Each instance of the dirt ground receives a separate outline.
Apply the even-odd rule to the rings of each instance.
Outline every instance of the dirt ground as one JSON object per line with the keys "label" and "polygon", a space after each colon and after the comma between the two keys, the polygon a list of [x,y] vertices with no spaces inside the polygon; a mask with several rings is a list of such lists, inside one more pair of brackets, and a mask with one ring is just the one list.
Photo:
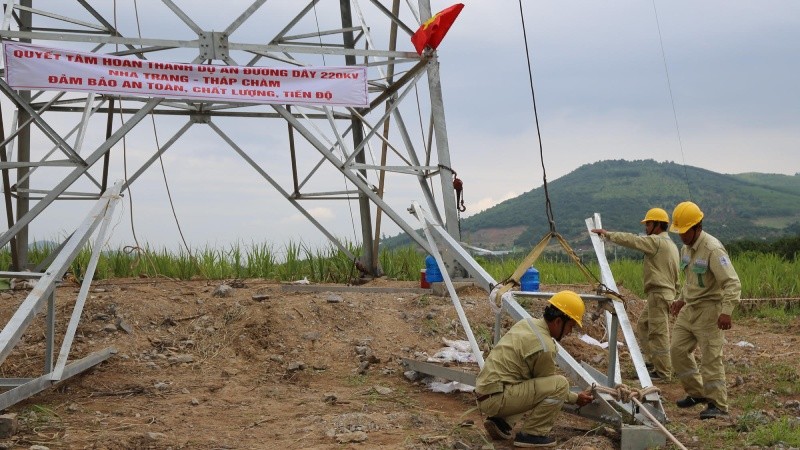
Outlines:
{"label": "dirt ground", "polygon": [[[108,361],[2,411],[17,414],[20,429],[12,436],[0,440],[0,448],[139,449],[333,449],[356,448],[441,449],[511,449],[511,442],[491,441],[484,432],[472,393],[434,393],[421,381],[410,381],[401,359],[423,359],[443,348],[443,339],[466,339],[450,298],[412,291],[419,283],[378,280],[344,291],[292,292],[291,286],[260,280],[229,280],[229,296],[214,296],[221,282],[136,279],[95,281],[78,328],[69,361],[111,346],[118,350]],[[727,333],[726,360],[731,367],[778,359],[796,368],[799,363],[800,319],[781,331],[757,321],[738,323]],[[604,450],[620,448],[620,438],[615,429],[563,413],[553,431],[562,449]],[[697,437],[698,428],[732,428],[740,411],[733,410],[731,419],[701,423],[698,418],[699,408],[688,411],[675,409],[673,401],[683,396],[679,383],[660,384],[671,431],[689,448],[705,448],[707,444]],[[40,376],[44,344],[43,319],[40,314],[0,369],[3,378]],[[478,339],[489,339],[494,320],[485,292],[473,285],[460,289],[461,301]],[[775,396],[773,416],[785,415],[781,408],[799,399],[770,393],[768,376],[728,374],[729,396],[750,392]],[[56,290],[58,347],[78,293],[78,285],[66,283]],[[562,343],[580,360],[600,362],[605,352],[570,336]],[[28,291],[11,291],[3,294],[0,321],[4,326]],[[643,302],[624,291],[632,321],[637,317]],[[598,339],[603,332],[592,323],[585,330]],[[474,373],[476,364],[451,364]],[[631,374],[623,351],[623,376]],[[557,291],[561,286],[542,286],[542,291]],[[385,288],[383,292],[358,291],[373,287]],[[541,304],[530,304],[534,316]],[[736,346],[742,340],[755,347]],[[589,287],[572,286],[585,293]]]}

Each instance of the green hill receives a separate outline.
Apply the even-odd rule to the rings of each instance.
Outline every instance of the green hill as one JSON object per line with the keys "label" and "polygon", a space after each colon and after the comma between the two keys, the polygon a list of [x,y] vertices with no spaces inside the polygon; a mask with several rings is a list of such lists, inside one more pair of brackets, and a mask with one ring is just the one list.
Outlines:
{"label": "green hill", "polygon": [[[800,173],[793,176],[754,173],[728,175],[670,162],[609,160],[585,165],[562,177],[548,182],[548,189],[557,231],[570,241],[586,243],[585,219],[596,212],[600,213],[605,229],[641,232],[640,221],[647,209],[661,206],[671,214],[675,204],[691,199],[705,212],[704,228],[724,242],[739,239],[769,239],[796,233],[800,226]],[[461,221],[462,240],[476,246],[495,249],[516,247],[529,248],[541,239],[549,229],[545,206],[544,188],[539,187]]]}

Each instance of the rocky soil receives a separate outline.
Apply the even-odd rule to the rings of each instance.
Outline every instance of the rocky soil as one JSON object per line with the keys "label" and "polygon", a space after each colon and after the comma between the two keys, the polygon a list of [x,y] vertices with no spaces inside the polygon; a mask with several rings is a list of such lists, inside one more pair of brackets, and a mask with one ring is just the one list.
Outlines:
{"label": "rocky soil", "polygon": [[[84,309],[69,361],[111,346],[118,352],[101,364],[2,411],[16,416],[18,431],[0,439],[0,448],[103,449],[334,449],[353,448],[444,449],[511,449],[511,442],[492,442],[484,433],[472,393],[433,393],[424,380],[410,376],[401,359],[423,359],[443,348],[443,339],[466,339],[450,299],[417,289],[417,283],[378,280],[340,292],[341,286],[318,286],[317,292],[296,292],[292,286],[259,280],[229,280],[221,290],[219,282],[140,279],[118,279],[96,281]],[[795,367],[800,363],[800,319],[781,329],[753,320],[733,326],[725,349],[731,395],[771,395],[770,409],[764,411],[765,417],[800,416],[800,399],[771,388],[770,374],[736,374],[735,367],[778,360]],[[677,410],[672,403],[683,395],[679,384],[660,384],[672,431],[688,448],[706,448],[706,433],[734,431],[740,411],[734,411],[731,419],[700,423],[698,410]],[[561,449],[619,449],[619,435],[614,429],[563,413],[554,431]],[[34,321],[21,342],[0,368],[3,378],[40,376],[45,342],[41,315]],[[461,288],[460,297],[475,334],[486,347],[494,321],[486,294],[477,287]],[[56,290],[58,348],[79,288],[66,282]],[[576,358],[602,365],[604,351],[570,336],[563,343]],[[27,294],[25,289],[3,293],[0,323],[5,324]],[[634,321],[643,302],[626,292],[626,303]],[[451,363],[450,367],[475,372],[475,363]],[[584,330],[600,339],[603,329],[592,323]],[[533,302],[529,308],[535,316],[543,305]],[[560,290],[561,286],[541,286],[544,291]],[[630,366],[623,366],[625,376],[631,376]],[[753,346],[735,345],[743,340]],[[580,291],[589,287],[571,286]]]}

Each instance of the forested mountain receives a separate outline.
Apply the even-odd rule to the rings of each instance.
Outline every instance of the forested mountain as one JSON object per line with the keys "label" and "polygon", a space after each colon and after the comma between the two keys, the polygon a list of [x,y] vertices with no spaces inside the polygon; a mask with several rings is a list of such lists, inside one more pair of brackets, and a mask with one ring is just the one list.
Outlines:
{"label": "forested mountain", "polygon": [[[557,232],[569,240],[586,241],[585,219],[596,212],[600,213],[605,229],[636,232],[643,230],[639,222],[650,207],[662,207],[671,214],[675,204],[691,199],[705,212],[704,229],[725,242],[738,239],[766,239],[798,233],[800,229],[800,174],[788,175],[751,173],[728,175],[670,162],[608,160],[585,165],[562,177],[547,182]],[[544,189],[539,187],[461,221],[462,240],[476,246],[495,249],[517,247],[530,248],[550,230],[546,214]]]}

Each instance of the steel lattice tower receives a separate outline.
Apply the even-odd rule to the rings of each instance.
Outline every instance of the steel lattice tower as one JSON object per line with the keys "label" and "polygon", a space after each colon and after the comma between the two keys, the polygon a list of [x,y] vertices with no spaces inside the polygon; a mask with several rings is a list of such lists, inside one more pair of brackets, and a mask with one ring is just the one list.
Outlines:
{"label": "steel lattice tower", "polygon": [[[373,0],[252,1],[221,31],[206,29],[192,1],[179,7],[175,0],[150,1],[140,14],[135,2],[116,2],[7,0],[5,4],[1,39],[153,61],[239,66],[367,66],[370,106],[363,108],[239,104],[228,102],[198,101],[46,91],[16,91],[1,79],[5,125],[0,131],[3,184],[8,227],[0,239],[0,247],[11,243],[15,271],[27,266],[28,226],[57,200],[96,199],[116,180],[123,178],[109,163],[126,137],[153,119],[171,124],[171,134],[124,178],[122,194],[170,148],[182,146],[182,137],[193,127],[209,127],[222,143],[240,155],[261,177],[355,262],[351,250],[309,212],[308,202],[358,200],[363,254],[357,264],[365,273],[378,274],[377,254],[382,214],[387,216],[426,250],[429,244],[407,221],[407,203],[397,204],[386,193],[405,185],[419,190],[417,197],[456,240],[460,240],[438,63],[435,50],[418,55],[408,39],[431,14],[429,0],[384,2]],[[239,143],[233,126],[244,121],[276,132],[269,135],[269,146]],[[427,121],[422,137],[409,131],[409,125]],[[157,22],[157,36],[139,35],[151,29],[147,22]],[[126,17],[127,28],[120,25],[118,14]],[[347,188],[342,189],[342,175],[347,179]],[[276,157],[258,157],[267,151]],[[87,202],[72,202],[77,209]]]}

